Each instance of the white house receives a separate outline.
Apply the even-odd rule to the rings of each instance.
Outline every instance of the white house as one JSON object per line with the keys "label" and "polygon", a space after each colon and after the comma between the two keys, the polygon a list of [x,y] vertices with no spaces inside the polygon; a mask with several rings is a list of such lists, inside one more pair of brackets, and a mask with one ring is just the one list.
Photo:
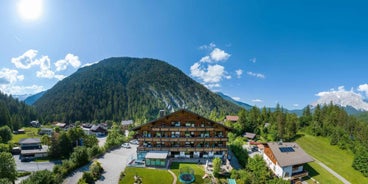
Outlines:
{"label": "white house", "polygon": [[303,169],[303,164],[314,161],[314,159],[306,153],[304,151],[297,143],[291,142],[272,142],[265,144],[264,150],[263,157],[267,165],[273,172],[277,176],[286,180],[295,180],[300,179],[305,176],[308,176],[308,172]]}

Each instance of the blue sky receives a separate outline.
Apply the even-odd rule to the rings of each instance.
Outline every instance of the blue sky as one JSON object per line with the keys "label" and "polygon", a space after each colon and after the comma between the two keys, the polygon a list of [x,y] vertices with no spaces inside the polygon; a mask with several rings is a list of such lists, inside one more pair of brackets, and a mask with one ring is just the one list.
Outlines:
{"label": "blue sky", "polygon": [[0,1],[0,88],[3,92],[17,95],[22,94],[31,94],[51,88],[58,81],[74,72],[79,68],[109,57],[127,56],[136,57],[148,57],[163,60],[177,67],[189,76],[214,91],[219,91],[236,99],[253,105],[274,107],[277,102],[288,109],[299,109],[317,100],[322,94],[340,91],[348,91],[366,97],[368,90],[368,26],[366,22],[368,15],[366,8],[368,4],[364,1],[322,1],[306,0],[264,1],[260,0],[246,1],[197,1],[193,0],[179,1],[144,1],[136,0],[90,1],[38,0],[42,6],[42,12],[38,18],[24,17],[18,0]]}

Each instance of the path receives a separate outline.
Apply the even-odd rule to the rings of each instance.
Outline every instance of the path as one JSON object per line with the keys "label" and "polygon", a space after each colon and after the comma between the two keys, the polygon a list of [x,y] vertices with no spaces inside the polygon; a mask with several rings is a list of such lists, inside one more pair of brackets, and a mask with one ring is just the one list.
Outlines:
{"label": "path", "polygon": [[173,179],[173,184],[176,184],[177,182],[177,178],[175,174],[170,170],[167,171],[173,176],[174,180]]}
{"label": "path", "polygon": [[333,175],[345,184],[350,184],[350,182],[348,181],[343,177],[334,171],[323,163],[318,160],[314,158],[313,158],[315,161],[317,163],[322,167],[327,170],[327,171]]}

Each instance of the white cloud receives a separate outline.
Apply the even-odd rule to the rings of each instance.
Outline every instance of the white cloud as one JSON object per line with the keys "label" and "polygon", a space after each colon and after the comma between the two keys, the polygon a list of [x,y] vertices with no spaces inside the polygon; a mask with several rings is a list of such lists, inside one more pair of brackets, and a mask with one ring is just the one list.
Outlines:
{"label": "white cloud", "polygon": [[217,62],[220,61],[224,61],[228,59],[231,55],[225,52],[225,51],[218,48],[215,48],[210,54],[211,60],[213,60]]}
{"label": "white cloud", "polygon": [[260,99],[253,99],[252,102],[257,103],[262,103],[264,101]]}
{"label": "white cloud", "polygon": [[357,90],[361,92],[364,92],[367,97],[368,97],[368,84],[361,84],[363,85],[359,85]]}
{"label": "white cloud", "polygon": [[207,50],[205,49],[211,50],[217,46],[212,42],[211,43],[207,45],[203,45],[198,48],[201,50]]}
{"label": "white cloud", "polygon": [[61,80],[67,77],[64,75],[54,75],[54,79],[55,78],[59,80]]}
{"label": "white cloud", "polygon": [[24,75],[18,75],[18,71],[16,70],[14,70],[6,68],[2,68],[0,71],[0,77],[1,81],[0,83],[5,84],[14,83],[18,81],[23,81],[24,79]]}
{"label": "white cloud", "polygon": [[98,63],[98,60],[97,62],[87,63],[81,66],[82,68],[85,67],[93,65]]}
{"label": "white cloud", "polygon": [[17,95],[30,94],[35,94],[45,90],[43,86],[33,85],[29,86],[25,86],[9,85],[0,85],[0,90],[3,92],[7,94]]}
{"label": "white cloud", "polygon": [[11,61],[15,66],[17,68],[24,69],[28,69],[34,65],[36,65],[38,64],[38,60],[34,60],[37,55],[38,51],[36,50],[31,49],[27,51],[22,55],[18,57],[12,58]]}
{"label": "white cloud", "polygon": [[263,79],[265,78],[265,75],[260,73],[256,73],[249,71],[247,73],[248,75]]}
{"label": "white cloud", "polygon": [[240,101],[241,98],[239,97],[233,97],[231,98],[237,101]]}
{"label": "white cloud", "polygon": [[60,60],[59,59],[56,63],[55,61],[56,71],[61,71],[66,70],[69,65],[70,65],[74,68],[76,68],[80,67],[81,63],[79,59],[79,57],[69,53],[69,54],[66,55],[64,59]]}
{"label": "white cloud", "polygon": [[201,58],[200,61],[201,62],[208,62],[208,63],[212,62],[210,58],[210,56],[205,56]]}
{"label": "white cloud", "polygon": [[299,104],[293,104],[293,107],[299,107]]}
{"label": "white cloud", "polygon": [[237,78],[241,78],[241,77],[243,73],[244,72],[240,69],[236,70],[236,72]]}
{"label": "white cloud", "polygon": [[221,81],[221,80],[225,75],[225,71],[223,66],[219,65],[208,65],[208,67],[203,69],[200,64],[200,63],[197,62],[192,65],[190,69],[191,71],[191,75],[195,77],[199,78],[205,82],[206,83],[217,83]]}
{"label": "white cloud", "polygon": [[39,61],[40,61],[40,70],[36,72],[36,76],[40,78],[46,78],[50,79],[54,78],[55,74],[51,69],[51,65],[50,60],[48,56],[42,56]]}
{"label": "white cloud", "polygon": [[252,62],[252,63],[256,63],[257,59],[254,57],[248,60]]}

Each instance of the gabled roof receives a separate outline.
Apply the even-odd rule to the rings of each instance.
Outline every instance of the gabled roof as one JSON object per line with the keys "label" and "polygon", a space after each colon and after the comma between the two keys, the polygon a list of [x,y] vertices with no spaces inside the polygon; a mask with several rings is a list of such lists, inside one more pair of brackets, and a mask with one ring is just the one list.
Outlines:
{"label": "gabled roof", "polygon": [[90,129],[91,131],[98,132],[96,131],[101,132],[106,132],[107,131],[103,126],[99,125],[93,125]]}
{"label": "gabled roof", "polygon": [[122,120],[121,125],[129,125],[133,124],[133,120]]}
{"label": "gabled roof", "polygon": [[244,137],[251,139],[254,139],[256,135],[256,134],[248,132],[247,131],[244,135]]}
{"label": "gabled roof", "polygon": [[209,122],[211,122],[211,123],[219,125],[227,129],[227,130],[231,130],[233,129],[225,125],[211,120],[199,115],[195,113],[185,109],[181,109],[181,110],[176,111],[160,118],[147,123],[141,125],[133,128],[132,130],[137,131],[135,130],[139,130],[142,127],[146,125],[151,124],[155,122],[161,121],[177,114],[182,113],[187,113],[197,116],[197,118],[202,118]]}
{"label": "gabled roof", "polygon": [[230,121],[235,122],[239,120],[239,117],[238,116],[228,115],[227,115],[225,119],[226,121]]}
{"label": "gabled roof", "polygon": [[36,144],[41,143],[40,138],[23,138],[25,139],[21,139],[19,142],[19,144]]}
{"label": "gabled roof", "polygon": [[271,150],[278,164],[282,167],[286,166],[302,164],[314,161],[314,159],[306,153],[304,151],[297,143],[293,142],[277,143],[279,142],[270,142],[272,143],[267,143],[267,144]]}

